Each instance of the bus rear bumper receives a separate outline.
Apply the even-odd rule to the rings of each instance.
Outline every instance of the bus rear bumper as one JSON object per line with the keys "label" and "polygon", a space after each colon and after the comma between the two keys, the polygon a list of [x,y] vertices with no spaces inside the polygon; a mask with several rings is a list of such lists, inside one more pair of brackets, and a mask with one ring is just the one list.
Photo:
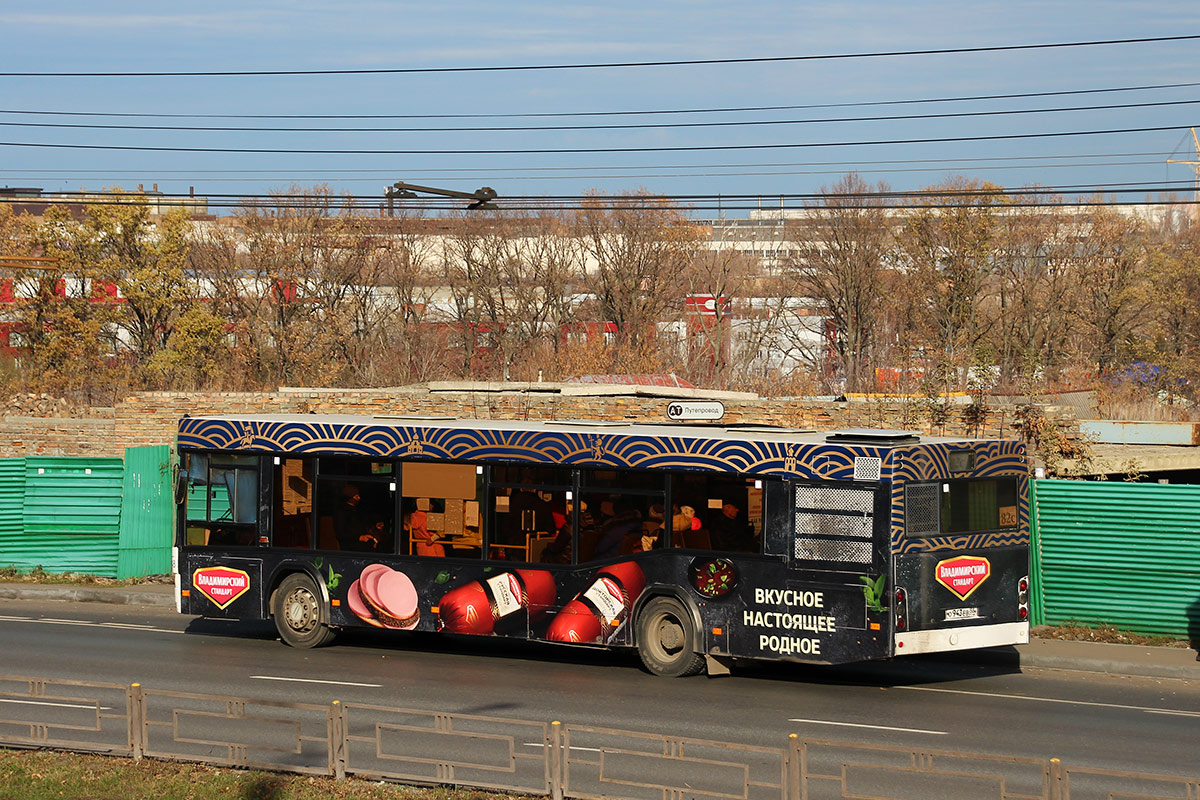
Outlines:
{"label": "bus rear bumper", "polygon": [[1011,623],[909,632],[895,636],[895,656],[914,654],[953,651],[1007,645],[1028,644],[1030,627],[1028,622]]}

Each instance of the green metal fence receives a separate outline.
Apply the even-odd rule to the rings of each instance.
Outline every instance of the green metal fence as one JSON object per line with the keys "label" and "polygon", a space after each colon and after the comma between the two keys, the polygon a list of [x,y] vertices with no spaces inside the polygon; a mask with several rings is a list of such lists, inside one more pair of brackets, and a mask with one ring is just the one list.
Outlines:
{"label": "green metal fence", "polygon": [[0,566],[9,566],[8,554],[21,545],[23,537],[25,470],[25,460],[21,458],[0,459]]}
{"label": "green metal fence", "polygon": [[124,578],[170,573],[171,569],[171,554],[173,521],[172,466],[171,447],[165,446],[130,448],[126,450],[118,548],[117,577]]}
{"label": "green metal fence", "polygon": [[115,578],[123,463],[121,458],[54,458],[38,457],[25,459],[22,535],[19,540],[11,541],[4,560],[21,568],[43,567],[48,572],[79,572]]}
{"label": "green metal fence", "polygon": [[54,458],[0,459],[0,566],[13,566],[24,572],[40,567],[51,573],[73,572],[99,576],[125,578],[170,572],[171,536],[170,452],[168,446],[127,449],[125,458]]}
{"label": "green metal fence", "polygon": [[1142,633],[1184,637],[1200,628],[1200,486],[1057,480],[1034,480],[1034,606],[1032,613],[1034,624],[1107,624]]}

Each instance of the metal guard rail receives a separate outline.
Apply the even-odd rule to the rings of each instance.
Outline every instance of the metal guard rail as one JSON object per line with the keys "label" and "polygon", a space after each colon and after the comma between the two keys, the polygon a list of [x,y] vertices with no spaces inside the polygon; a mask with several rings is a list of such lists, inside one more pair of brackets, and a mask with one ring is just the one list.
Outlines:
{"label": "metal guard rail", "polygon": [[50,748],[141,758],[146,757],[343,778],[350,776],[431,785],[450,785],[580,800],[807,800],[827,797],[886,798],[941,795],[1004,800],[1064,800],[1111,796],[1200,800],[1200,777],[1184,777],[1067,766],[1056,760],[789,737],[784,747],[775,748],[616,729],[334,701],[327,705],[147,689],[142,686],[0,675],[0,746]]}

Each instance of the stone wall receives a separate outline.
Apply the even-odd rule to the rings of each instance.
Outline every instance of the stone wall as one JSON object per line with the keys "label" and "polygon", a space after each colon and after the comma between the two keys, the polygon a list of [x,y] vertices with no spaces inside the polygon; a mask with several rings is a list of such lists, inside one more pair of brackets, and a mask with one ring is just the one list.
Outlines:
{"label": "stone wall", "polygon": [[70,456],[75,457],[123,456],[124,448],[113,419],[95,418],[3,416],[0,420],[0,457]]}
{"label": "stone wall", "polygon": [[[525,391],[497,390],[492,383],[489,390],[421,386],[364,390],[296,389],[251,393],[202,393],[148,392],[131,395],[110,408],[76,412],[77,417],[0,415],[0,457],[53,456],[121,456],[126,447],[172,443],[177,421],[185,415],[287,413],[420,415],[490,419],[601,419],[666,422],[666,407],[672,397],[659,393],[613,393],[613,386],[591,395],[559,391],[556,385]],[[828,402],[799,398],[759,398],[743,394],[704,393],[704,399],[720,399],[726,407],[725,424],[747,423],[808,429],[877,428],[916,430],[929,434],[989,438],[1020,438],[1015,406],[965,405],[965,398],[953,398],[944,404],[923,398],[899,398]],[[1078,422],[1066,411],[1052,410],[1057,424],[1078,434]]]}

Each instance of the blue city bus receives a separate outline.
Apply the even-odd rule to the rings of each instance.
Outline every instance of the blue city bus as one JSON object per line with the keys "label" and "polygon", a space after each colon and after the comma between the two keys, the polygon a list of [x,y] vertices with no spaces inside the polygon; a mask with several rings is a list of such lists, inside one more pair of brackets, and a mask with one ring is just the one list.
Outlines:
{"label": "blue city bus", "polygon": [[283,643],[302,648],[325,645],[346,628],[508,637],[583,646],[635,648],[648,671],[663,676],[726,672],[738,660],[776,660],[833,664],[1028,642],[1029,629],[1029,522],[1027,458],[1020,442],[932,437],[904,431],[856,430],[821,432],[762,427],[571,420],[513,421],[378,415],[373,417],[304,415],[191,416],[180,421],[176,572],[180,612],[192,615],[274,621]]}

